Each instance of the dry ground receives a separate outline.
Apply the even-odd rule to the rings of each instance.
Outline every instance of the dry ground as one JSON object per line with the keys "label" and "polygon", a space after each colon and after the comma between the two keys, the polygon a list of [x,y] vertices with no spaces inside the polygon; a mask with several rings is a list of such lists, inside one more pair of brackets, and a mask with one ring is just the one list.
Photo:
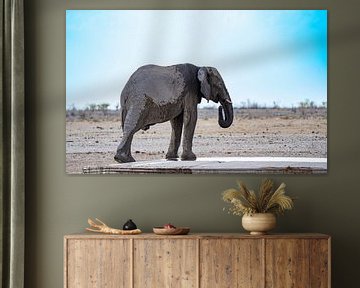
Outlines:
{"label": "dry ground", "polygon": [[[326,109],[322,108],[302,109],[235,109],[235,116],[233,124],[229,129],[222,129],[217,123],[217,110],[207,109],[200,109],[193,144],[194,153],[199,157],[246,156],[311,157],[327,157],[327,124]],[[93,117],[89,119],[82,117],[67,117],[66,128],[66,173],[82,173],[82,168],[86,166],[101,166],[116,163],[113,159],[118,144],[121,137],[121,123],[117,114],[104,117]],[[170,139],[171,130],[170,122],[154,125],[147,131],[140,131],[135,134],[132,146],[132,154],[136,160],[164,159]]]}

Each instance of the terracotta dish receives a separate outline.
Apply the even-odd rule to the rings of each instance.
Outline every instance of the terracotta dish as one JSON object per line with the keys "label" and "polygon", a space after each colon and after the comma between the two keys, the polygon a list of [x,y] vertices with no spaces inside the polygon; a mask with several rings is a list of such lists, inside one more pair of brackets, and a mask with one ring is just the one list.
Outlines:
{"label": "terracotta dish", "polygon": [[189,227],[185,227],[169,228],[158,227],[154,227],[153,230],[154,233],[158,235],[185,235],[189,233],[190,229]]}

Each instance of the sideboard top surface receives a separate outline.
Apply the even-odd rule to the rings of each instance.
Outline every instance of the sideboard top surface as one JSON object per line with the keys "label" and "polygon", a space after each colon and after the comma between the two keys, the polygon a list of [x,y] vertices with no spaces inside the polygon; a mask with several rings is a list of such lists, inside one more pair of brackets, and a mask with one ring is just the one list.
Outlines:
{"label": "sideboard top surface", "polygon": [[144,233],[136,235],[115,235],[96,233],[91,233],[86,232],[82,233],[78,233],[66,235],[63,237],[66,239],[165,239],[163,238],[170,239],[172,238],[177,239],[209,239],[213,238],[220,239],[218,238],[227,239],[328,239],[331,237],[329,235],[317,233],[293,233],[279,234],[253,235],[242,233],[190,233],[187,235],[157,235],[153,233]]}

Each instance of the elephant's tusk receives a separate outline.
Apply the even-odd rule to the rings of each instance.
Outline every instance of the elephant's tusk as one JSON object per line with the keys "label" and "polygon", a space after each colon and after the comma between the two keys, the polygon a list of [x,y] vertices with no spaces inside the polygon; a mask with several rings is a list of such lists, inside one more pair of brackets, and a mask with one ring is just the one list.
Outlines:
{"label": "elephant's tusk", "polygon": [[224,100],[228,103],[232,104],[232,101],[228,99]]}

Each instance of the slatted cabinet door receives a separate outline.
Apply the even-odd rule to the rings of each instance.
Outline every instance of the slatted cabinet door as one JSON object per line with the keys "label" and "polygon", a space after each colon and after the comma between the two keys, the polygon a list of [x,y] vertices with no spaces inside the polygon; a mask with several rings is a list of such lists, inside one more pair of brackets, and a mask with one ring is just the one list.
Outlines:
{"label": "slatted cabinet door", "polygon": [[305,239],[276,239],[278,240],[266,239],[266,287],[283,288],[287,287],[300,288],[308,287],[309,279],[309,258],[309,240]]}
{"label": "slatted cabinet door", "polygon": [[321,288],[330,287],[329,271],[329,240],[325,239],[266,239],[266,259],[265,263],[266,269],[266,288],[285,288],[289,287],[296,288]]}
{"label": "slatted cabinet door", "polygon": [[144,239],[134,240],[134,272],[134,288],[197,288],[198,270],[197,268],[198,258],[197,252],[198,240],[194,239],[172,239],[171,236],[166,239]]}
{"label": "slatted cabinet door", "polygon": [[331,283],[330,274],[331,269],[330,256],[330,240],[326,239],[311,239],[310,246],[310,288],[326,288],[330,287],[330,281]]}
{"label": "slatted cabinet door", "polygon": [[131,249],[130,240],[126,240],[118,239],[114,240],[102,239],[68,239],[66,253],[67,266],[66,270],[65,287],[70,288],[127,288],[131,287]]}
{"label": "slatted cabinet door", "polygon": [[202,239],[200,247],[200,287],[225,288],[259,288],[264,286],[264,280],[263,243],[261,239]]}

